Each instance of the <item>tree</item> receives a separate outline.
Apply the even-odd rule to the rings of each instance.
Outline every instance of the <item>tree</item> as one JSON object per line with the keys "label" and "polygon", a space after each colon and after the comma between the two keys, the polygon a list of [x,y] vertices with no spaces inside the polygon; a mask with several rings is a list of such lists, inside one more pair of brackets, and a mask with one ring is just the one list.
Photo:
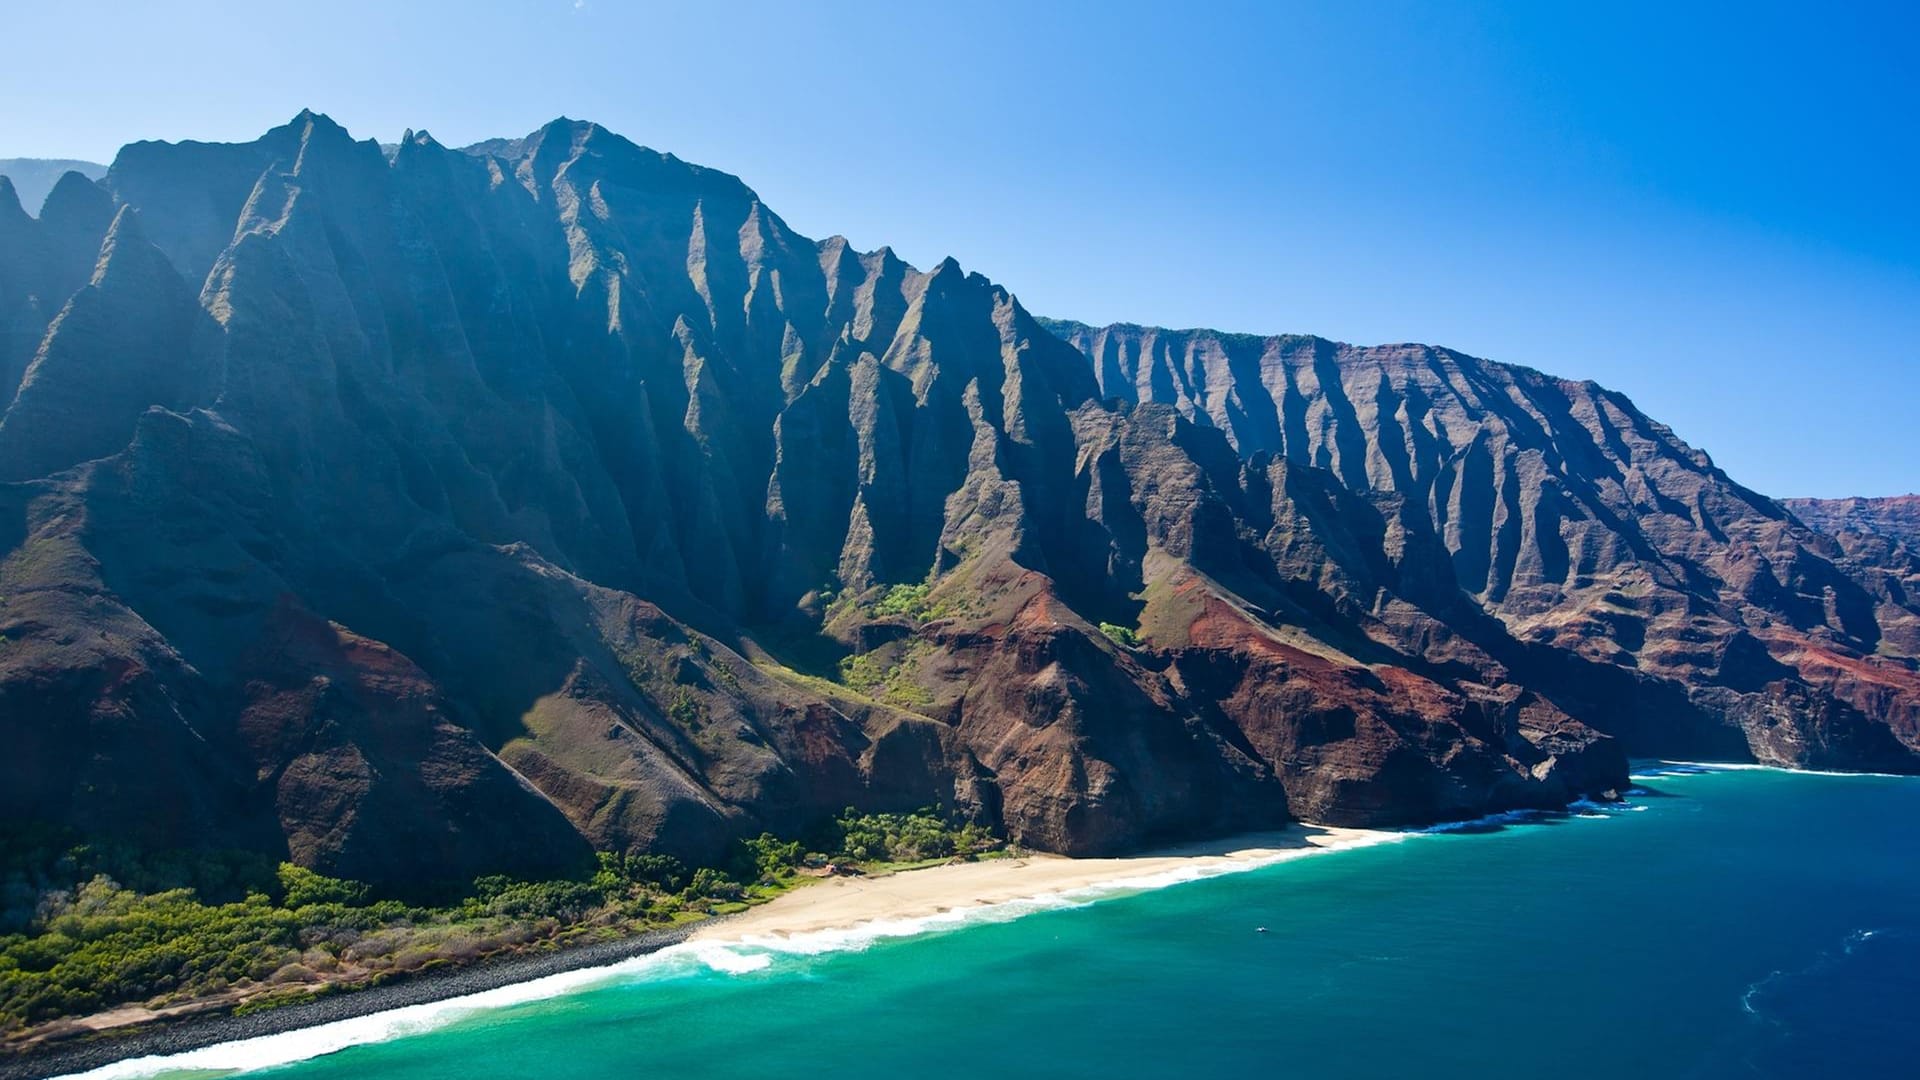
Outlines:
{"label": "tree", "polygon": [[803,854],[801,843],[794,841],[781,841],[770,833],[763,832],[759,837],[741,842],[741,862],[745,871],[752,874],[756,880],[771,883],[785,877],[790,869],[799,863]]}
{"label": "tree", "polygon": [[291,863],[279,864],[277,873],[285,908],[296,908],[312,904],[335,903],[349,905],[359,905],[364,903],[369,893],[369,886],[359,882],[329,877]]}
{"label": "tree", "polygon": [[708,867],[703,867],[695,870],[684,894],[691,899],[731,899],[737,897],[741,891],[740,886],[721,871]]}

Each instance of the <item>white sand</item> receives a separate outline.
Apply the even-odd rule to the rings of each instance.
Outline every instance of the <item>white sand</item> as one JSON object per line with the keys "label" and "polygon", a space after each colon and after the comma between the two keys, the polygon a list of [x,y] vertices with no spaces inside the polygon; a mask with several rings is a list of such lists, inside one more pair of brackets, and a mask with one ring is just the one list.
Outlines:
{"label": "white sand", "polygon": [[1136,883],[1143,887],[1188,877],[1201,877],[1262,866],[1320,852],[1394,841],[1408,834],[1398,832],[1303,825],[1280,832],[1246,835],[1228,841],[1189,845],[1142,855],[1112,858],[1067,858],[1039,854],[948,865],[871,877],[834,877],[805,885],[753,909],[697,930],[692,941],[734,942],[850,929],[881,920],[908,920],[1039,897],[1107,888],[1120,890]]}
{"label": "white sand", "polygon": [[312,1058],[347,1047],[429,1030],[474,1012],[558,996],[666,965],[700,964],[717,971],[747,973],[768,967],[772,953],[828,951],[880,938],[904,936],[972,919],[968,913],[1010,904],[1007,916],[1020,915],[1019,901],[1051,899],[1073,901],[1254,868],[1321,852],[1400,840],[1409,833],[1301,825],[1286,830],[1120,858],[1075,859],[1038,855],[943,866],[866,878],[831,878],[803,886],[751,911],[701,926],[688,942],[605,966],[568,971],[475,993],[172,1054],[118,1062],[81,1074],[89,1080],[128,1080],[171,1069],[251,1070]]}

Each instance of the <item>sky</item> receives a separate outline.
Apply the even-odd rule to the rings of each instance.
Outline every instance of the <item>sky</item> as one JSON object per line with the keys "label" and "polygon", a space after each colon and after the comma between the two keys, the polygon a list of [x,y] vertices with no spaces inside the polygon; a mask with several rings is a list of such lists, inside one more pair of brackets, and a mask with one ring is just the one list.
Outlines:
{"label": "sky", "polygon": [[1265,333],[1306,332],[1358,343],[1427,342],[1617,388],[1749,486],[1777,496],[1889,495],[1920,489],[1920,63],[1920,6],[1863,3],[1281,3],[619,3],[603,0],[167,3],[3,0],[9,42],[0,48],[0,155],[108,159],[133,139],[249,140],[309,107],[382,142],[423,127],[449,146],[528,132],[559,115],[596,121],[640,143],[740,175],[800,233],[893,249],[924,268],[949,255],[1005,285],[1039,315]]}

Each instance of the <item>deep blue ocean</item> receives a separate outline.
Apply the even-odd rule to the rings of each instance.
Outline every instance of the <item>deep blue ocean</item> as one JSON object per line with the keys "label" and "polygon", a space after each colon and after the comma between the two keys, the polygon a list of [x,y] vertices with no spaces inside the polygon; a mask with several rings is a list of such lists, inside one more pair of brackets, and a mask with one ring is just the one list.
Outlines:
{"label": "deep blue ocean", "polygon": [[[279,1080],[723,1077],[1080,1077],[1245,1076],[1323,1078],[1919,1077],[1920,1062],[1920,780],[1743,770],[1697,773],[1648,771],[1628,808],[1433,833],[1141,893],[912,936],[794,955],[738,947],[650,959],[617,977],[545,999],[420,1023],[430,1029],[354,1046],[254,1074]],[[229,1056],[228,1062],[285,1060],[298,1040]]]}

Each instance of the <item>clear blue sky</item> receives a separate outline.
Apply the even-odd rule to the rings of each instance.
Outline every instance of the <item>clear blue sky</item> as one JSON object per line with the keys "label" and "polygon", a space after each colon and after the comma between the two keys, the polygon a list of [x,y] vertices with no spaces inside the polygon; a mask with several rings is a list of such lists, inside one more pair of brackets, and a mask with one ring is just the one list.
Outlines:
{"label": "clear blue sky", "polygon": [[889,245],[923,267],[949,254],[1011,287],[1034,312],[1083,319],[1310,333],[1364,343],[1422,340],[1620,388],[1747,484],[1776,495],[1892,494],[1920,489],[1920,76],[1912,56],[1920,25],[1911,5],[1538,3],[1125,4],[648,4],[566,0],[496,2],[104,3],[10,4],[0,72],[0,155],[107,158],[131,138],[249,139],[309,106],[383,142],[423,126],[450,145],[527,132],[559,114],[599,121],[639,142],[739,174],[802,233]]}

